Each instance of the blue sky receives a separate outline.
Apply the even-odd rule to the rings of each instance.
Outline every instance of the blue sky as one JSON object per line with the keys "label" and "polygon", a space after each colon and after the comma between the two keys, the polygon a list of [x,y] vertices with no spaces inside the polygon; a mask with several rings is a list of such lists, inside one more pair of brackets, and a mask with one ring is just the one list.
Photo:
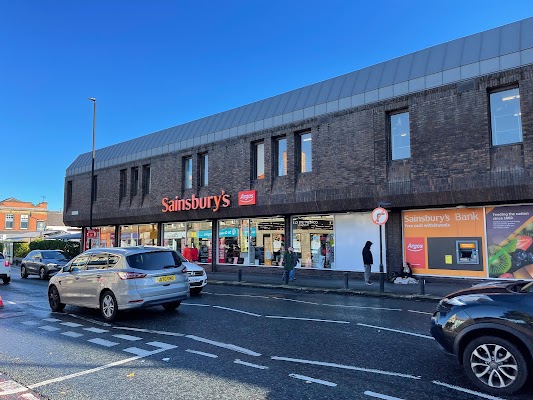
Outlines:
{"label": "blue sky", "polygon": [[37,204],[45,197],[50,210],[62,210],[65,171],[79,154],[91,151],[93,109],[88,97],[97,97],[96,149],[104,147],[289,91],[434,45],[519,20],[533,15],[532,1],[403,1],[307,0],[303,1],[253,0],[184,1],[174,0],[18,0],[0,2],[0,141],[2,176],[0,187],[0,200],[11,197]]}

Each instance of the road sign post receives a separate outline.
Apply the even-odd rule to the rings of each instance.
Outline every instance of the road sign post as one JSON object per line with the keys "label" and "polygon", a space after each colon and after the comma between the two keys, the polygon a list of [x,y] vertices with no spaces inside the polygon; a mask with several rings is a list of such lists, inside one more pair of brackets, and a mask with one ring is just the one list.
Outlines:
{"label": "road sign post", "polygon": [[382,226],[387,222],[388,218],[388,211],[381,207],[376,207],[372,212],[372,221],[379,226],[379,236],[380,258],[380,263],[379,267],[380,275],[380,292],[384,292],[384,286],[385,280],[383,263],[382,242]]}

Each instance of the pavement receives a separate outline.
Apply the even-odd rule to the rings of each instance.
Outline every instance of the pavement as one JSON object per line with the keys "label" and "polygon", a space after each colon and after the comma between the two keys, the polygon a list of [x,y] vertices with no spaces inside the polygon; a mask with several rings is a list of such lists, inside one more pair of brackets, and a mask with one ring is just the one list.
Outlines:
{"label": "pavement", "polygon": [[316,293],[325,293],[392,298],[401,298],[434,302],[449,294],[462,289],[468,288],[481,282],[479,280],[465,279],[426,278],[420,279],[418,284],[396,284],[384,281],[384,292],[380,291],[379,274],[372,274],[373,285],[367,285],[362,278],[348,276],[347,289],[345,276],[326,277],[322,275],[307,274],[302,276],[296,272],[296,279],[286,286],[282,280],[282,270],[278,274],[255,272],[245,270],[241,271],[241,278],[240,282],[238,271],[211,272],[206,270],[208,278],[208,285],[219,285],[277,289]]}

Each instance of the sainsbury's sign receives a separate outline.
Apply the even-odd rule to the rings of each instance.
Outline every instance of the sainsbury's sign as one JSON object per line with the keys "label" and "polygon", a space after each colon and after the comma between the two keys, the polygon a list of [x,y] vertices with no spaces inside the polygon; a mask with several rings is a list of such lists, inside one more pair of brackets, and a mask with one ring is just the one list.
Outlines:
{"label": "sainsbury's sign", "polygon": [[212,196],[198,197],[193,194],[191,198],[181,199],[176,195],[174,199],[167,197],[163,198],[161,203],[163,207],[162,210],[163,213],[170,212],[175,212],[192,210],[203,209],[211,209],[216,213],[221,207],[225,208],[230,206],[230,195],[222,191],[220,195]]}
{"label": "sainsbury's sign", "polygon": [[256,196],[256,190],[250,190],[246,191],[242,191],[238,193],[238,206],[255,205],[256,203],[257,194]]}

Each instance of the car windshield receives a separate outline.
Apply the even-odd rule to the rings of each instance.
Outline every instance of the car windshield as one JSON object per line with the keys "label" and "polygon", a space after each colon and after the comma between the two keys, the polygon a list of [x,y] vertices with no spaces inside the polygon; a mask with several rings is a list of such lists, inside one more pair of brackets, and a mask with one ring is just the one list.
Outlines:
{"label": "car windshield", "polygon": [[59,261],[68,261],[70,258],[60,251],[42,251],[42,254],[43,258],[48,259],[53,259]]}
{"label": "car windshield", "polygon": [[157,251],[155,252],[145,252],[127,256],[127,261],[130,267],[143,270],[158,270],[170,267],[179,267],[185,260],[180,257],[179,254],[174,251]]}

